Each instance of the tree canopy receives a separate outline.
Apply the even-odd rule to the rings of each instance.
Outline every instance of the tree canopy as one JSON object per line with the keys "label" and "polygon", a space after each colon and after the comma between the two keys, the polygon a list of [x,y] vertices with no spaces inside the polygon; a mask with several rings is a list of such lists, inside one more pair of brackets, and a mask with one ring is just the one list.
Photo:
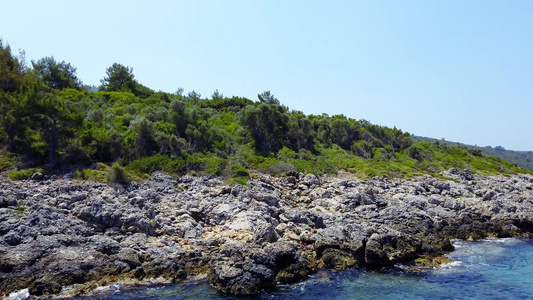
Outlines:
{"label": "tree canopy", "polygon": [[218,175],[247,174],[234,171],[246,168],[277,174],[293,170],[318,173],[333,173],[340,169],[351,171],[363,177],[380,176],[411,176],[415,174],[434,173],[451,167],[477,169],[486,172],[520,172],[520,168],[503,161],[457,147],[424,142],[414,142],[408,133],[340,115],[307,115],[284,106],[269,90],[258,94],[258,102],[242,97],[226,97],[217,90],[208,98],[194,91],[185,94],[181,88],[175,93],[156,92],[136,82],[132,68],[116,63],[106,69],[99,92],[82,89],[74,67],[69,63],[48,57],[32,62],[32,69],[25,65],[23,55],[14,56],[9,46],[0,41],[0,150],[0,171],[3,167],[2,155],[18,156],[23,166],[46,166],[51,170],[69,170],[73,168],[90,168],[101,163],[112,165],[118,163],[137,174],[162,170],[173,173],[196,172]]}
{"label": "tree canopy", "polygon": [[147,97],[154,93],[153,91],[137,82],[133,73],[133,68],[122,65],[118,63],[114,63],[113,65],[109,67],[106,71],[106,75],[101,81],[101,90],[111,92],[129,92],[135,94],[136,96]]}
{"label": "tree canopy", "polygon": [[115,63],[106,70],[106,75],[101,81],[102,86],[102,90],[107,91],[129,92],[133,92],[135,90],[136,82],[134,78],[133,72],[133,68],[129,67],[116,63]]}
{"label": "tree canopy", "polygon": [[20,89],[23,82],[26,69],[23,52],[19,57],[13,55],[10,46],[1,39],[0,40],[0,89],[5,92],[12,92],[16,91]]}
{"label": "tree canopy", "polygon": [[40,59],[36,62],[32,61],[33,68],[38,75],[43,81],[47,85],[54,89],[63,89],[68,88],[77,89],[81,89],[82,83],[76,75],[76,69],[69,63],[63,62],[65,61],[57,62],[52,55],[52,57],[47,57]]}

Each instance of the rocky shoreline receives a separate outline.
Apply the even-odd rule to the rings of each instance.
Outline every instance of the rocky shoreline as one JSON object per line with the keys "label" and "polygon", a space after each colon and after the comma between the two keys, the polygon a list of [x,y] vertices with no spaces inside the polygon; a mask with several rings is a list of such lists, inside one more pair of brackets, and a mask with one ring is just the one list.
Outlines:
{"label": "rocky shoreline", "polygon": [[210,284],[223,292],[238,295],[254,294],[274,289],[276,284],[302,281],[320,268],[343,269],[355,266],[378,268],[422,262],[432,265],[432,258],[454,249],[449,240],[491,237],[530,236],[533,231],[533,175],[474,177],[469,170],[459,171],[452,169],[442,173],[448,180],[425,176],[410,180],[378,178],[363,182],[346,173],[335,177],[318,178],[313,175],[293,172],[279,178],[261,174],[249,181],[249,186],[227,186],[218,178],[185,176],[177,178],[158,173],[145,183],[134,183],[126,188],[109,186],[101,183],[36,177],[32,180],[12,182],[4,178],[0,180],[0,296],[8,297],[10,293],[21,291],[18,298],[71,296],[90,293],[97,287],[118,282],[138,282],[151,279],[178,281],[193,275],[206,274]]}

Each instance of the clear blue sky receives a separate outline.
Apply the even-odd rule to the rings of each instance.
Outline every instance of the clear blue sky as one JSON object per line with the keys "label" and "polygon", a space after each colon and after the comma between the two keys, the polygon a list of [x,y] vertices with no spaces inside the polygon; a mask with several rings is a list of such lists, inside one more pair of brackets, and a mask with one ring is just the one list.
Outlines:
{"label": "clear blue sky", "polygon": [[265,1],[219,1],[45,1],[3,0],[1,4],[0,36],[15,49],[25,50],[28,62],[48,55],[71,63],[84,83],[98,85],[108,67],[115,62],[132,67],[139,82],[153,89],[172,92],[183,86],[186,93],[193,90],[208,98],[216,88],[226,96],[242,96],[255,100],[258,93],[269,89],[285,105],[308,114],[340,114],[390,127],[394,126],[413,134],[479,145],[503,146],[514,150],[533,150],[533,1],[446,0],[438,1]]}

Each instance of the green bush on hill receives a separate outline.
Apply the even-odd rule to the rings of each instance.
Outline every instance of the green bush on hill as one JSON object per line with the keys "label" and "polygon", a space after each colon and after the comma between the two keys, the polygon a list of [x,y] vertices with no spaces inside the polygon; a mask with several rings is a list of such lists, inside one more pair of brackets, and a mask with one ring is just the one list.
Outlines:
{"label": "green bush on hill", "polygon": [[[98,92],[86,91],[71,64],[44,57],[31,67],[25,65],[21,57],[13,55],[9,46],[0,40],[0,70],[4,75],[0,81],[0,149],[0,170],[25,168],[8,174],[13,179],[29,178],[37,168],[45,168],[53,172],[66,172],[77,170],[75,177],[82,179],[94,179],[123,184],[146,177],[159,170],[173,175],[192,174],[224,176],[239,184],[245,184],[252,170],[278,175],[291,171],[318,174],[334,174],[340,170],[350,171],[362,178],[379,176],[407,178],[422,174],[436,174],[448,168],[468,168],[480,174],[532,173],[503,160],[488,156],[482,149],[474,149],[442,143],[413,140],[410,135],[398,129],[374,125],[365,120],[357,120],[341,115],[306,115],[301,112],[290,110],[268,91],[258,95],[258,101],[237,97],[225,97],[217,91],[208,99],[193,91],[185,95],[182,89],[175,93],[156,92],[144,86],[136,80],[131,68],[115,63],[107,69]],[[59,72],[50,74],[51,66]]]}

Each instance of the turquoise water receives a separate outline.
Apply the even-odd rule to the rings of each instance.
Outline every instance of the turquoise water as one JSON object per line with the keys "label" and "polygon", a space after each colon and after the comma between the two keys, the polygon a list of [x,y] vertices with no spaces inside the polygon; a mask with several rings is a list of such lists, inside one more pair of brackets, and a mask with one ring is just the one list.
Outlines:
{"label": "turquoise water", "polygon": [[[381,272],[357,269],[335,272],[320,272],[304,282],[298,284],[281,286],[273,293],[257,296],[252,299],[375,299],[533,299],[533,240],[501,239],[477,242],[465,241],[455,241],[456,251],[447,255],[455,261],[439,269],[417,274],[407,273],[397,269]],[[120,290],[109,290],[106,295],[90,298],[94,299],[238,299],[243,298],[229,297],[213,289],[204,281],[189,283],[157,286]]]}

